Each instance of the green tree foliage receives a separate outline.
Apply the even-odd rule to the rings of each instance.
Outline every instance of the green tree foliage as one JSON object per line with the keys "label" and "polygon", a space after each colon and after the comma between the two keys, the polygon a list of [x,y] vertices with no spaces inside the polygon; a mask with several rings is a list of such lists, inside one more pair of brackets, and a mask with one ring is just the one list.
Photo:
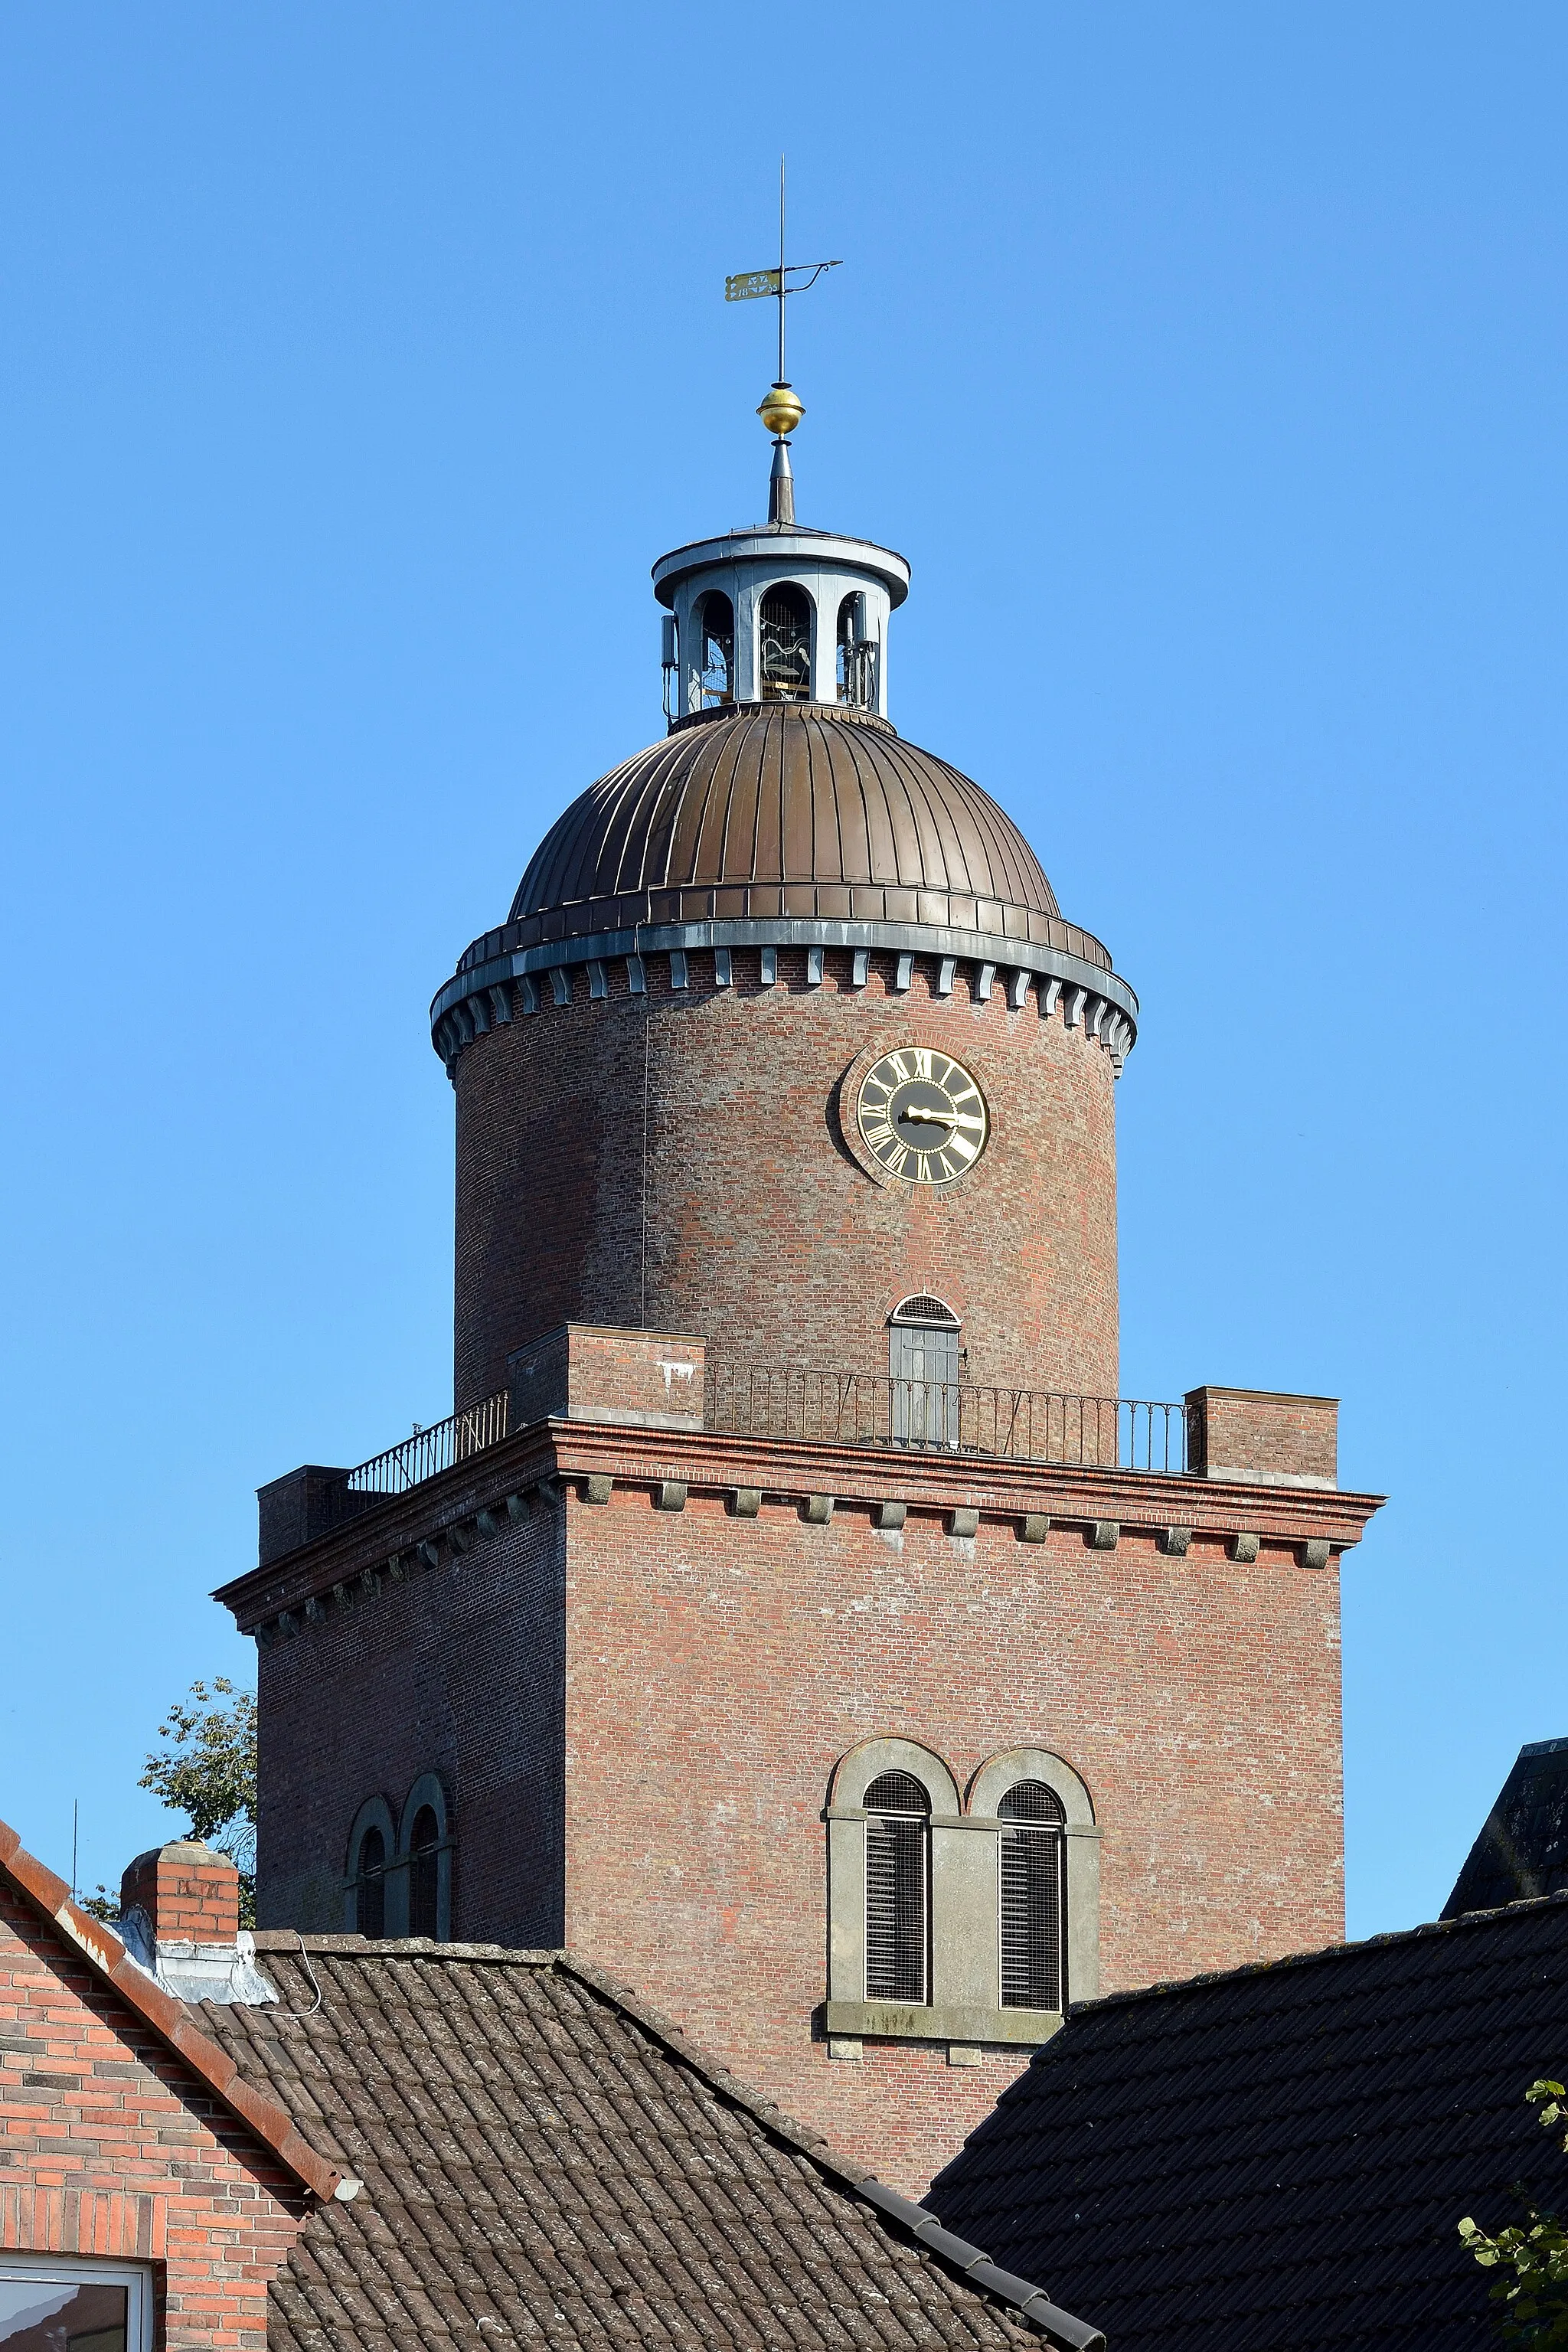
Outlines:
{"label": "green tree foliage", "polygon": [[[186,1700],[172,1705],[158,1734],[165,1745],[149,1753],[138,1785],[160,1797],[170,1809],[186,1816],[187,1834],[230,1856],[240,1875],[240,1925],[254,1926],[257,1793],[257,1708],[255,1697],[221,1676],[194,1683]],[[102,1885],[82,1907],[111,1925],[119,1916],[119,1904]]]}
{"label": "green tree foliage", "polygon": [[[1490,2237],[1468,2217],[1458,2224],[1461,2240],[1482,2267],[1504,2272],[1491,2290],[1492,2300],[1501,2305],[1500,2326],[1506,2341],[1532,2352],[1568,2352],[1568,2227],[1552,2214],[1543,2214],[1527,2203],[1525,2221]],[[1542,2078],[1531,2084],[1525,2097],[1539,2109],[1538,2121],[1556,2137],[1564,2153],[1568,2153],[1568,2095],[1561,2082]]]}

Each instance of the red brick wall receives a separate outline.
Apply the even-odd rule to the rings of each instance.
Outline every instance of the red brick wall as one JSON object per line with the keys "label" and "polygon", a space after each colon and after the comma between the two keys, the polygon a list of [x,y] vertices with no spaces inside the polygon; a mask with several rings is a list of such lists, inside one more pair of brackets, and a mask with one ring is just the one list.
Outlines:
{"label": "red brick wall", "polygon": [[[759,1360],[887,1371],[886,1316],[903,1295],[932,1287],[964,1317],[968,1380],[1114,1395],[1117,1385],[1117,1288],[1112,1066],[1105,1050],[1031,1003],[1015,1013],[997,987],[985,1006],[972,1003],[964,969],[949,1001],[931,997],[932,971],[923,959],[906,994],[889,994],[893,959],[877,954],[866,989],[850,990],[848,953],[828,952],[826,986],[805,988],[804,951],[779,951],[780,986],[762,991],[755,950],[735,951],[736,987],[715,989],[710,953],[690,955],[691,988],[671,992],[665,956],[648,959],[649,998],[628,997],[624,961],[609,965],[610,997],[591,1002],[585,971],[573,972],[574,1003],[518,1018],[473,1042],[458,1062],[456,1397],[458,1407],[502,1387],[508,1351],[567,1319],[689,1332]],[[906,1041],[940,1045],[972,1068],[988,1096],[994,1131],[973,1175],[942,1190],[871,1183],[837,1133],[838,1080],[859,1052]],[[645,1045],[649,1109],[647,1202],[643,1192]]]}
{"label": "red brick wall", "polygon": [[199,1842],[178,1840],[137,1856],[122,1874],[121,1895],[122,1909],[140,1908],[145,1913],[155,1940],[185,1940],[200,1943],[233,1943],[239,1926],[238,1873],[230,1859],[212,1853]]}
{"label": "red brick wall", "polygon": [[395,1582],[259,1653],[258,1923],[341,1932],[348,1836],[362,1803],[380,1792],[397,1819],[416,1778],[430,1769],[443,1775],[455,1837],[452,1931],[457,1939],[497,1939],[523,1948],[561,1943],[561,1788],[563,1642],[562,1507],[535,1501],[525,1518],[468,1554]]}
{"label": "red brick wall", "polygon": [[943,2051],[868,2046],[862,2063],[832,2061],[810,2035],[811,2012],[825,1996],[825,1801],[834,1761],[867,1736],[906,1735],[937,1749],[963,1785],[996,1749],[1037,1742],[1065,1757],[1089,1785],[1102,1830],[1102,1982],[1105,1990],[1313,1948],[1342,1934],[1337,1574],[1304,1572],[1283,1547],[1241,1567],[1215,1542],[1168,1559],[1144,1536],[1098,1552],[1068,1529],[1034,1547],[988,1521],[968,1543],[912,1515],[899,1543],[843,1509],[826,1528],[771,1503],[755,1522],[728,1518],[717,1499],[695,1497],[680,1516],[654,1512],[645,1493],[617,1490],[607,1507],[570,1500],[567,1591],[567,1943],[671,2011],[741,2075],[905,2189],[919,2189],[953,2152],[1022,2061],[950,2069]]}
{"label": "red brick wall", "polygon": [[862,2158],[917,2189],[957,2147],[1016,2062],[950,2069],[943,2050],[868,2049],[862,2063],[829,2061],[811,2025],[826,1990],[826,1795],[835,1762],[867,1736],[907,1735],[938,1750],[963,1784],[997,1749],[1038,1743],[1065,1757],[1089,1788],[1102,1831],[1102,1983],[1106,1990],[1316,1947],[1342,1934],[1337,1571],[1301,1568],[1297,1543],[1266,1544],[1255,1564],[1232,1562],[1216,1535],[1172,1558],[1145,1532],[1098,1551],[1071,1528],[1025,1545],[1004,1520],[954,1541],[935,1515],[912,1513],[900,1540],[848,1506],[823,1527],[773,1499],[750,1521],[699,1492],[680,1513],[654,1510],[647,1486],[616,1488],[608,1506],[539,1504],[492,1538],[262,1651],[260,1916],[269,1926],[341,1922],[344,1849],[353,1814],[378,1790],[396,1811],[419,1771],[440,1769],[454,1804],[456,1936],[524,1945],[567,1943],[679,2016],[703,2045]]}
{"label": "red brick wall", "polygon": [[189,2075],[35,1914],[0,1885],[0,2248],[143,2260],[154,2265],[163,2345],[263,2352],[267,2289],[300,2233],[305,2201],[287,2174],[265,2157],[204,2085]]}
{"label": "red brick wall", "polygon": [[1254,1391],[1205,1386],[1189,1392],[1186,1398],[1193,1467],[1214,1478],[1241,1474],[1333,1487],[1337,1479],[1337,1399]]}

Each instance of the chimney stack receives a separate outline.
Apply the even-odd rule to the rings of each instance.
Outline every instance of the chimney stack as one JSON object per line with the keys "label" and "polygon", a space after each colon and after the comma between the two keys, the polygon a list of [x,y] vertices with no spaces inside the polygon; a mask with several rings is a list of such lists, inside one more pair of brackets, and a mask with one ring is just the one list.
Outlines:
{"label": "chimney stack", "polygon": [[239,1875],[233,1860],[194,1839],[181,1839],[140,1854],[121,1877],[120,1934],[131,1956],[176,1999],[250,2004],[276,2000],[276,1994],[256,1968],[254,1937],[239,1928]]}
{"label": "chimney stack", "polygon": [[207,1946],[234,1945],[239,1932],[239,1883],[237,1870],[230,1858],[193,1839],[179,1840],[140,1854],[121,1875],[121,1902],[122,1916],[136,1908],[144,1914],[154,1943],[178,1942]]}

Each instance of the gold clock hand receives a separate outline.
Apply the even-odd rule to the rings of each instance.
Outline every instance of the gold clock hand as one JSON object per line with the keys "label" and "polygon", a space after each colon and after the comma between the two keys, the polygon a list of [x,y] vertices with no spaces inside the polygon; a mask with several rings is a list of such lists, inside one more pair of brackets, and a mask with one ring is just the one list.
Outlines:
{"label": "gold clock hand", "polygon": [[915,1123],[932,1124],[954,1128],[959,1124],[956,1115],[947,1110],[906,1106],[894,1113],[897,1118]]}

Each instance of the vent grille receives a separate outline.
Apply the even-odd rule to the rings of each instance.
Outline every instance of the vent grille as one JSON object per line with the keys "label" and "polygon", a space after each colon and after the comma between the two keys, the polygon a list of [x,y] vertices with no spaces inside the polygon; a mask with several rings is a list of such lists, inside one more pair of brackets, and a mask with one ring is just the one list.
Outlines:
{"label": "vent grille", "polygon": [[1065,1866],[1064,1811],[1055,1793],[1042,1782],[1026,1780],[1006,1792],[998,1809],[1002,1818],[1020,1825],[1004,1830],[1001,1841],[1000,1961],[1002,2006],[1058,2011],[1065,2006]]}
{"label": "vent grille", "polygon": [[924,2006],[929,1999],[929,1796],[922,1784],[910,1774],[897,1771],[880,1775],[867,1790],[866,1903],[866,1991],[868,2000]]}
{"label": "vent grille", "polygon": [[959,1328],[959,1318],[944,1302],[928,1293],[907,1297],[895,1308],[890,1320],[896,1323],[909,1323],[953,1328]]}

